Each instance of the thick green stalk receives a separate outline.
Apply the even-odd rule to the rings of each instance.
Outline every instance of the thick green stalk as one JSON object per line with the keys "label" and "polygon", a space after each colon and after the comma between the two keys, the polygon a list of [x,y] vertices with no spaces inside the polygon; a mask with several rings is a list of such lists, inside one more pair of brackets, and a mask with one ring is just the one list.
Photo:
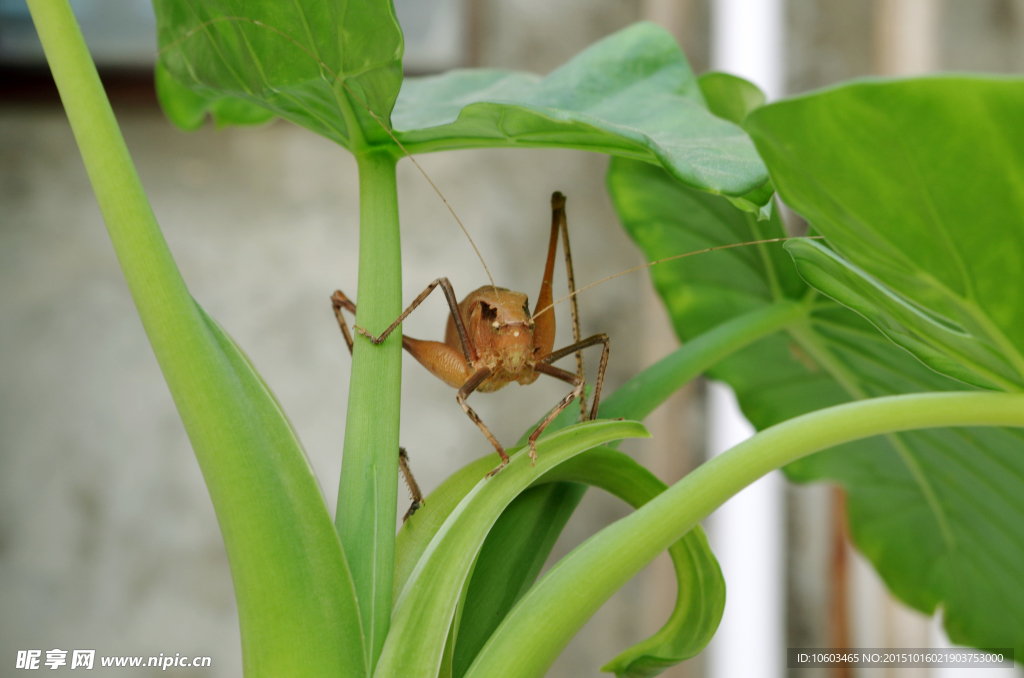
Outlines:
{"label": "thick green stalk", "polygon": [[160,230],[142,186],[74,16],[66,1],[31,0],[29,6],[70,123],[120,264],[139,313],[158,357],[177,348],[169,342],[167,334],[153,329],[166,324],[165,314],[189,316],[198,320],[198,312],[187,290]]}
{"label": "thick green stalk", "polygon": [[623,418],[641,421],[684,385],[722,360],[755,342],[802,321],[809,314],[807,305],[786,301],[780,301],[733,318],[690,340],[675,351],[631,379],[600,404],[600,418]]}
{"label": "thick green stalk", "polygon": [[1001,426],[1024,427],[1024,395],[987,393],[928,393],[887,397],[854,402],[806,414],[771,427],[702,465],[641,509],[601,531],[560,561],[520,600],[478,656],[465,678],[500,675],[504,678],[535,678],[543,675],[569,640],[608,598],[653,559],[732,496],[768,472],[817,451],[870,436],[923,428],[959,426]]}
{"label": "thick green stalk", "polygon": [[191,297],[162,236],[67,0],[31,0],[30,8],[128,287],[191,441],[217,515],[229,561],[238,605],[244,671],[246,676],[363,676],[367,674],[357,603],[341,545],[312,472],[295,435],[275,399],[241,351]]}
{"label": "thick green stalk", "polygon": [[[354,333],[354,348],[336,524],[355,584],[372,672],[388,631],[391,613],[397,495],[401,365],[401,332],[399,327],[381,346],[373,346],[366,338]],[[401,257],[395,168],[397,159],[388,152],[374,152],[357,156],[360,180],[360,249],[356,324],[375,334],[381,333],[401,312]]]}

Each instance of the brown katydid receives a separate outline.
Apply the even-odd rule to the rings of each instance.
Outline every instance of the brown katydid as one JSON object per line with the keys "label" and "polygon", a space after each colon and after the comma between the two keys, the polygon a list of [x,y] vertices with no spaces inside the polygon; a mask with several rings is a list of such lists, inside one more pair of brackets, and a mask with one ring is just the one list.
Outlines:
{"label": "brown katydid", "polygon": [[[723,245],[685,253],[637,266],[576,290],[565,210],[565,197],[558,191],[552,195],[552,224],[546,263],[535,312],[531,317],[527,295],[492,285],[486,285],[472,292],[460,303],[447,277],[435,279],[378,337],[355,325],[355,330],[376,345],[380,344],[438,287],[442,288],[450,309],[444,342],[419,340],[403,335],[403,347],[435,376],[458,390],[456,398],[461,407],[489,440],[501,457],[501,463],[486,475],[493,476],[510,462],[503,447],[466,401],[471,392],[496,392],[513,381],[527,386],[544,374],[560,379],[572,385],[574,389],[558,403],[528,437],[531,464],[537,459],[536,442],[547,426],[575,399],[580,398],[581,420],[596,419],[609,355],[609,337],[602,333],[581,340],[576,296],[580,292],[615,277],[672,260],[722,249],[786,241],[786,237]],[[567,299],[571,301],[574,343],[554,352],[555,327],[554,305]],[[585,395],[582,350],[602,343],[603,349],[589,414]],[[557,301],[552,300],[552,284],[559,233],[562,239],[565,256],[569,293]],[[349,351],[353,351],[353,340],[342,314],[343,309],[354,314],[357,305],[338,289],[332,297],[334,311]],[[409,468],[406,452],[400,447],[400,470],[412,494],[413,502],[403,520],[408,518],[424,501]],[[577,355],[577,371],[574,375],[551,364],[573,353]]]}
{"label": "brown katydid", "polygon": [[[528,438],[531,466],[537,459],[536,442],[547,426],[575,399],[580,399],[581,420],[596,419],[609,355],[609,337],[603,333],[581,340],[576,295],[584,290],[621,275],[671,260],[721,249],[785,241],[786,237],[731,244],[680,254],[629,269],[576,290],[565,213],[565,198],[559,191],[552,194],[552,226],[544,274],[535,312],[531,316],[527,295],[490,284],[473,291],[459,304],[448,278],[434,280],[379,337],[355,325],[355,330],[376,345],[380,345],[437,286],[442,286],[450,311],[444,342],[418,340],[402,335],[403,347],[433,374],[458,390],[457,401],[499,453],[502,462],[486,475],[493,476],[510,462],[503,447],[465,400],[472,392],[495,392],[514,381],[524,385],[532,383],[545,374],[569,383],[574,387],[546,416]],[[297,46],[318,62],[388,135],[431,186],[466,236],[486,270],[487,266],[465,227],[442,193],[385,122],[336,74],[314,54],[296,41]],[[575,343],[553,352],[555,325],[554,304],[570,299]],[[587,414],[582,349],[601,344],[603,349],[594,389],[592,407]],[[552,279],[559,232],[562,236],[568,280],[569,294],[552,302]],[[338,289],[332,296],[334,312],[350,353],[355,346],[342,314],[343,309],[355,314],[356,304]],[[409,488],[413,501],[403,521],[413,514],[423,502],[423,497],[409,467],[406,451],[399,447],[399,469]],[[575,374],[551,365],[572,353],[576,354],[577,370]],[[271,27],[265,26],[294,42],[292,38]]]}
{"label": "brown katydid", "polygon": [[[376,337],[356,325],[355,330],[376,345],[381,343],[438,287],[442,288],[450,309],[444,342],[419,340],[403,335],[403,348],[435,376],[458,390],[457,402],[498,451],[502,463],[486,475],[492,476],[508,464],[509,458],[503,447],[466,401],[473,392],[494,392],[513,382],[531,384],[544,374],[569,383],[574,388],[549,413],[528,438],[531,463],[537,459],[536,441],[551,421],[575,399],[581,398],[581,418],[595,419],[609,355],[609,337],[602,333],[581,340],[575,296],[572,296],[574,343],[557,351],[553,350],[556,330],[552,290],[557,244],[561,232],[570,292],[575,291],[565,209],[565,197],[557,191],[552,197],[552,225],[546,263],[536,307],[540,313],[531,316],[527,295],[492,285],[486,285],[472,292],[459,302],[447,277],[432,282],[383,333]],[[603,346],[589,417],[586,412],[582,349],[599,344]],[[352,351],[353,341],[342,313],[343,309],[354,314],[357,305],[338,289],[332,297],[333,307],[348,348]],[[577,373],[573,373],[553,366],[554,362],[573,353],[577,353]],[[406,464],[401,469],[413,492],[414,506],[423,500],[416,493]]]}
{"label": "brown katydid", "polygon": [[[424,341],[403,336],[403,346],[433,374],[458,390],[457,399],[464,410],[493,444],[503,461],[487,475],[499,472],[509,461],[504,449],[465,401],[473,391],[488,392],[499,390],[512,381],[530,385],[544,373],[572,384],[573,388],[529,436],[530,458],[536,461],[536,440],[555,417],[576,398],[580,399],[581,419],[596,418],[609,352],[608,336],[600,333],[581,341],[576,300],[577,293],[618,276],[671,260],[720,249],[788,240],[784,237],[713,247],[670,257],[635,267],[575,291],[563,196],[556,192],[552,197],[553,218],[548,255],[536,312],[531,317],[526,295],[492,285],[479,288],[458,304],[448,278],[440,278],[431,283],[380,336],[375,337],[358,326],[355,330],[379,345],[438,285],[443,288],[451,312],[444,342]],[[279,29],[259,21],[241,17],[218,17],[201,23],[161,49],[161,54],[175,44],[215,23],[245,21],[273,32],[292,43],[317,63],[375,121],[410,160],[438,195],[467,237],[483,264],[483,259],[462,223],[441,192],[383,119],[369,107],[349,85],[310,49]],[[571,298],[575,343],[552,352],[555,334],[554,305]],[[603,343],[603,352],[594,391],[594,400],[588,416],[584,385],[582,349]],[[552,303],[551,285],[559,231],[562,235],[570,291],[566,297]],[[350,352],[353,348],[353,340],[342,315],[342,309],[354,313],[357,306],[339,290],[332,297],[335,313]],[[399,447],[399,467],[413,496],[413,503],[405,517],[409,517],[424,500],[409,469],[407,453]],[[551,363],[576,352],[577,374],[554,367]]]}

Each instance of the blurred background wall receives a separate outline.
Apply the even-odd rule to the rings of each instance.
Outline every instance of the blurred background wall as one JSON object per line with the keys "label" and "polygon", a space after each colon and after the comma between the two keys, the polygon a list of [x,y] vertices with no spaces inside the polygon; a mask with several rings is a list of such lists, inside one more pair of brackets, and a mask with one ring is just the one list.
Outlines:
{"label": "blurred background wall", "polygon": [[[214,657],[209,676],[240,675],[237,618],[223,546],[197,465],[126,291],[63,112],[40,59],[23,0],[0,0],[0,569],[0,666],[9,667],[17,649],[86,648],[108,655],[193,654]],[[340,468],[349,361],[327,301],[334,288],[355,294],[358,208],[355,164],[345,150],[283,121],[260,128],[178,132],[165,121],[152,94],[153,20],[147,2],[83,0],[73,3],[105,78],[122,128],[165,234],[194,295],[243,346],[277,394],[304,442],[333,511]],[[856,76],[961,69],[1018,72],[1024,67],[1024,0],[777,0],[778,84],[766,87],[775,94],[795,93]],[[606,157],[579,152],[487,150],[422,156],[420,162],[467,225],[499,283],[536,296],[542,270],[552,190],[566,192],[578,283],[586,284],[641,261],[618,226],[603,185]],[[763,9],[768,0],[632,0],[396,0],[407,37],[407,71],[421,75],[465,64],[548,72],[594,41],[638,19],[656,20],[675,34],[698,73],[714,64],[722,24]],[[774,584],[785,645],[826,647],[845,637],[853,646],[920,647],[944,642],[934,623],[892,601],[869,569],[846,544],[840,526],[841,496],[830,487],[779,487],[781,512],[774,541],[785,545]],[[406,300],[434,278],[447,274],[461,296],[486,281],[470,246],[424,178],[405,160],[398,166]],[[425,491],[490,447],[454,402],[454,393],[409,359],[405,361],[402,441]],[[676,346],[644,273],[619,278],[580,296],[584,333],[607,332],[612,336],[611,389]],[[551,676],[597,675],[602,662],[660,627],[674,598],[670,564],[663,556],[610,601],[551,669]],[[656,439],[628,449],[670,484],[699,462],[705,450],[705,386],[692,384],[648,420]],[[510,441],[566,392],[553,380],[474,399],[474,406],[503,441]],[[573,518],[553,554],[558,557],[627,510],[618,501],[591,491]],[[440,338],[447,310],[439,296],[428,301],[404,326],[413,337]],[[664,675],[697,677],[720,671],[702,655]],[[569,343],[567,308],[561,308],[559,343]],[[764,664],[759,676],[781,676],[784,668]]]}

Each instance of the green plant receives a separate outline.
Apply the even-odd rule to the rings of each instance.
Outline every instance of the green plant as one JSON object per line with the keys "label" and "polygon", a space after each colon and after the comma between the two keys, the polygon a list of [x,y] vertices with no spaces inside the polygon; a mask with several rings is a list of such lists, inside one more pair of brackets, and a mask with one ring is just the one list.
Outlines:
{"label": "green plant", "polygon": [[[571,147],[613,154],[608,184],[623,223],[652,260],[725,242],[782,236],[772,197],[775,189],[827,239],[828,247],[806,240],[788,244],[789,256],[766,245],[660,265],[652,273],[685,345],[605,399],[598,422],[574,425],[569,411],[542,440],[535,469],[522,454],[490,481],[493,454],[453,474],[395,538],[400,336],[375,347],[356,337],[338,511],[333,523],[297,440],[274,398],[242,352],[189,295],[159,231],[66,0],[30,0],[29,4],[135,303],[192,441],[220,521],[238,598],[245,669],[249,675],[541,676],[578,628],[608,597],[661,551],[671,550],[680,585],[676,611],[660,632],[606,666],[621,675],[650,675],[701,650],[716,630],[724,600],[724,582],[697,522],[746,485],[781,465],[796,479],[833,478],[849,490],[853,536],[900,598],[927,612],[942,604],[951,638],[967,644],[1024,648],[1024,526],[1024,456],[1016,428],[1024,425],[1022,310],[1012,280],[1024,256],[1020,228],[1024,175],[1016,113],[1024,102],[1024,82],[970,77],[859,83],[767,106],[753,85],[723,73],[695,77],[670,36],[644,23],[600,41],[546,78],[496,71],[464,71],[402,82],[402,34],[388,0],[337,3],[156,0],[161,56],[156,79],[164,109],[179,126],[194,127],[209,113],[221,124],[246,124],[283,116],[350,149],[360,166],[359,325],[378,332],[402,310],[395,163],[406,154],[484,146]],[[646,435],[639,421],[676,389],[704,371],[731,383],[760,433],[668,488],[613,446],[616,440]],[[591,538],[533,583],[554,540],[582,495],[582,485],[595,485],[620,496],[639,510]]]}

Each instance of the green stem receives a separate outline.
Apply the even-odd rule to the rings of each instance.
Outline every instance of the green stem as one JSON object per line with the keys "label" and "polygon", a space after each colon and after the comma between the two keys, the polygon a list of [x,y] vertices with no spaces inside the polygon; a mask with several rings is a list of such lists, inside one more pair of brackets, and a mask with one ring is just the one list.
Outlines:
{"label": "green stem", "polygon": [[[397,496],[401,367],[401,328],[397,329],[381,346],[373,346],[365,337],[354,333],[355,339],[336,524],[355,584],[372,672],[388,631],[391,612]],[[387,151],[357,155],[360,179],[360,250],[356,324],[378,335],[401,313],[401,255],[395,168],[397,159]]]}
{"label": "green stem", "polygon": [[1003,426],[1024,427],[1024,395],[987,393],[929,393],[886,397],[844,404],[803,415],[771,427],[702,465],[641,509],[601,531],[560,561],[520,600],[478,656],[465,678],[500,675],[506,678],[531,678],[543,675],[572,636],[608,598],[653,559],[732,496],[768,472],[817,451],[859,439],[905,430],[957,426]]}
{"label": "green stem", "polygon": [[[780,300],[786,298],[780,283],[777,272],[769,254],[766,242],[756,245],[772,294],[773,300]],[[767,239],[756,215],[746,212],[744,214],[755,240],[763,240]],[[779,209],[777,204],[773,206],[774,211]]]}
{"label": "green stem", "polygon": [[734,318],[688,341],[675,351],[631,379],[600,404],[600,418],[624,418],[641,421],[685,384],[722,360],[752,343],[786,328],[800,323],[807,315],[807,306],[792,302],[778,302]]}
{"label": "green stem", "polygon": [[90,55],[67,1],[30,0],[29,7],[117,256],[144,326],[158,356],[181,351],[166,333],[159,330],[166,325],[165,314],[189,316],[199,326],[199,316],[163,237],[142,186]]}

